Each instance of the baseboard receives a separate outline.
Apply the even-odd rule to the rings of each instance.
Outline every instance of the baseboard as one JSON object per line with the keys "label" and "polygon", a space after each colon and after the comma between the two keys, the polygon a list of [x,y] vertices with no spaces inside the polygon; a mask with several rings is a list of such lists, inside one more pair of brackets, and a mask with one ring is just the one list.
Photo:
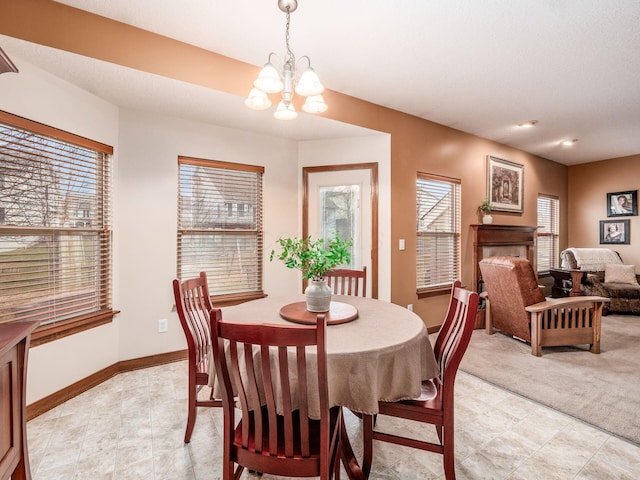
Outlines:
{"label": "baseboard", "polygon": [[67,387],[26,406],[26,414],[27,420],[33,419],[72,398],[120,373],[174,362],[186,359],[188,354],[188,350],[182,350],[121,361],[105,368]]}

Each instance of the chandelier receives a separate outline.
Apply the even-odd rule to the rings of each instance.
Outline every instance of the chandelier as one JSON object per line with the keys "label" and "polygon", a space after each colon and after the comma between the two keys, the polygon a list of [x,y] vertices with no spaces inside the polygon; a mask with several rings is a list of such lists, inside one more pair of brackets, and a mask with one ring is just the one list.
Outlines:
{"label": "chandelier", "polygon": [[280,74],[271,62],[271,58],[275,53],[271,52],[266,63],[260,72],[244,104],[253,110],[264,110],[269,108],[272,104],[267,94],[281,93],[282,98],[274,113],[274,117],[281,120],[288,120],[295,119],[298,115],[292,103],[294,93],[307,98],[302,107],[305,112],[315,114],[325,112],[328,108],[321,94],[325,89],[312,67],[308,56],[304,56],[299,60],[306,59],[308,64],[307,68],[298,80],[296,76],[296,60],[289,43],[290,14],[298,8],[297,0],[278,0],[278,6],[280,10],[286,13],[286,57]]}

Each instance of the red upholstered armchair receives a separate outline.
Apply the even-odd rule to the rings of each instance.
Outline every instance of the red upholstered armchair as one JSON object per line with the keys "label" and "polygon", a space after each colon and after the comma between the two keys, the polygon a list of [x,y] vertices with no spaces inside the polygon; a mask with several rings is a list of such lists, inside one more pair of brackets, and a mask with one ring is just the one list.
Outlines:
{"label": "red upholstered armchair", "polygon": [[542,346],[589,344],[591,353],[600,353],[600,343],[601,319],[603,304],[610,299],[594,296],[574,297],[546,300],[538,285],[537,279],[529,260],[521,258],[502,256],[484,258],[478,263],[488,295],[486,329],[489,334],[493,333],[493,328],[531,343],[533,355],[540,356]]}

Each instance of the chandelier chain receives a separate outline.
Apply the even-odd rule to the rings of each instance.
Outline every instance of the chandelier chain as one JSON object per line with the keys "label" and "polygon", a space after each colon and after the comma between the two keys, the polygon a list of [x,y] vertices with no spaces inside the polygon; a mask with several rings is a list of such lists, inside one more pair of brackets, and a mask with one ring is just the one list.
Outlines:
{"label": "chandelier chain", "polygon": [[286,62],[291,64],[293,71],[295,71],[295,57],[290,47],[290,8],[288,5],[286,8],[286,30],[285,39],[286,43],[287,57]]}

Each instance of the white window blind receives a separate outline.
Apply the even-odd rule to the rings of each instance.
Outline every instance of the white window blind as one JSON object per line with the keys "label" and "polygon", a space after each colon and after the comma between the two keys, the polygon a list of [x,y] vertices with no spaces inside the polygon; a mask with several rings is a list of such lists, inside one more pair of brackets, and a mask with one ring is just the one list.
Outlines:
{"label": "white window blind", "polygon": [[184,279],[198,276],[200,270],[207,273],[210,295],[215,296],[239,296],[256,294],[262,295],[263,234],[262,229],[262,178],[264,169],[259,167],[183,157],[179,157],[178,272],[178,277]]}
{"label": "white window blind", "polygon": [[460,180],[419,173],[416,186],[417,196],[417,223],[416,284],[418,290],[434,289],[451,285],[455,280],[460,278]]}
{"label": "white window blind", "polygon": [[547,195],[539,195],[537,201],[537,268],[539,273],[546,273],[552,268],[556,268],[559,264],[559,198]]}
{"label": "white window blind", "polygon": [[[14,116],[3,113],[0,119],[0,223],[0,323],[18,320],[37,320],[44,324],[111,312],[110,147],[76,137],[79,143],[88,147],[5,123]],[[36,123],[21,119],[19,123],[40,127]],[[73,135],[61,131],[61,137],[73,139]],[[50,127],[41,126],[44,131],[56,131]]]}

